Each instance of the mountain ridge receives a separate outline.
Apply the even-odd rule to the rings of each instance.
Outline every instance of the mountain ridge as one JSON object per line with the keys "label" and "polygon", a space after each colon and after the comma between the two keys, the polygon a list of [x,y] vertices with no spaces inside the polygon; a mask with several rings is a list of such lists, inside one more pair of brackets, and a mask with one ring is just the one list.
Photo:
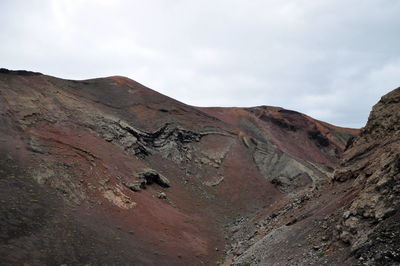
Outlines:
{"label": "mountain ridge", "polygon": [[[117,76],[79,81],[66,80],[40,74],[22,71],[12,72],[0,70],[0,144],[2,182],[1,241],[7,247],[0,252],[6,263],[59,264],[117,264],[131,262],[147,265],[193,265],[212,264],[228,256],[236,237],[230,231],[240,219],[269,211],[296,197],[316,191],[330,183],[333,172],[349,139],[358,134],[357,130],[336,127],[297,112],[274,107],[234,108],[207,108],[190,106],[163,95],[127,78]],[[35,212],[23,212],[33,208]]]}

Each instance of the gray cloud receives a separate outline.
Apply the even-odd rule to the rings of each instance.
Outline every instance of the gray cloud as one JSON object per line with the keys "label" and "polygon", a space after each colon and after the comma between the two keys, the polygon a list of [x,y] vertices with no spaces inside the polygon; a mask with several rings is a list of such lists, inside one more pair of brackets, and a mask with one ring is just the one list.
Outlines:
{"label": "gray cloud", "polygon": [[40,1],[4,0],[0,2],[0,57],[3,67],[14,69],[29,69],[64,78],[83,79],[101,76],[118,75],[127,76],[167,95],[189,104],[201,106],[240,106],[273,105],[301,111],[318,119],[343,126],[360,127],[364,125],[371,107],[382,95],[399,86],[400,68],[400,38],[398,32],[400,28],[400,2],[396,0],[326,0],[322,1],[290,0],[263,0],[245,1],[233,0],[195,1],[169,0],[126,1],[56,0]]}

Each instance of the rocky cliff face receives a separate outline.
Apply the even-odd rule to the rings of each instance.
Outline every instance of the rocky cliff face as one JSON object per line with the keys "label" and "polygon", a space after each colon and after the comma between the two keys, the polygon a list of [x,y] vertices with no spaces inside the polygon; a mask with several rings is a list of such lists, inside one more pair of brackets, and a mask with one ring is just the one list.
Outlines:
{"label": "rocky cliff face", "polygon": [[333,175],[333,183],[311,190],[294,193],[282,200],[275,203],[273,207],[246,219],[238,220],[232,232],[234,241],[228,253],[230,260],[225,264],[242,265],[400,265],[400,216],[399,212],[400,190],[400,88],[384,96],[373,108],[367,124],[361,131],[360,135],[349,140],[342,158]]}
{"label": "rocky cliff face", "polygon": [[[235,108],[196,108],[171,99],[124,77],[112,77],[79,81],[65,80],[26,71],[12,71],[1,69],[0,74],[0,240],[0,256],[5,264],[73,264],[210,265],[232,255],[233,260],[247,262],[247,257],[242,254],[248,245],[236,244],[237,237],[258,236],[248,224],[250,217],[260,217],[259,233],[279,234],[279,225],[290,235],[285,224],[291,224],[290,230],[302,230],[302,223],[314,216],[300,208],[313,198],[317,198],[321,191],[330,181],[335,167],[348,140],[358,134],[357,130],[339,128],[313,119],[303,114],[275,107]],[[388,210],[381,218],[390,215]]]}
{"label": "rocky cliff face", "polygon": [[363,265],[387,265],[400,262],[400,225],[398,212],[400,201],[400,88],[384,96],[373,108],[367,124],[358,137],[353,140],[344,154],[339,166],[334,175],[334,180],[341,182],[349,181],[353,183],[353,187],[358,191],[357,196],[343,214],[343,218],[338,226],[339,235],[341,240],[350,244],[354,253]]}

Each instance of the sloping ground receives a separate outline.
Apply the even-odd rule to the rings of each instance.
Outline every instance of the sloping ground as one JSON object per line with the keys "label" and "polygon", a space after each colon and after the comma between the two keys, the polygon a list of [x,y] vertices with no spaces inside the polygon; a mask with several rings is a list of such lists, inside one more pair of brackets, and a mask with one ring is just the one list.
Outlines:
{"label": "sloping ground", "polygon": [[309,188],[315,190],[328,181],[348,139],[358,131],[334,127],[296,112],[273,107],[239,108],[195,108],[176,101],[149,89],[127,78],[113,77],[80,81],[65,80],[26,71],[10,71],[2,69],[0,73],[0,231],[1,243],[0,254],[3,264],[75,264],[209,265],[223,259],[225,246],[236,239],[231,237],[230,226],[235,219],[273,211],[278,205],[293,200],[292,193],[296,195]]}
{"label": "sloping ground", "polygon": [[334,176],[335,180],[342,182],[352,182],[354,187],[359,190],[357,197],[345,211],[338,227],[341,240],[350,244],[353,252],[359,260],[361,265],[400,265],[400,222],[399,218],[400,196],[400,87],[385,96],[374,106],[366,126],[354,141],[344,155],[339,167]]}
{"label": "sloping ground", "polygon": [[333,177],[333,183],[313,190],[294,193],[274,203],[272,207],[246,219],[237,220],[232,230],[233,239],[225,265],[390,265],[400,265],[400,227],[399,218],[400,188],[399,182],[400,172],[400,88],[384,96],[373,108],[367,124],[358,137],[351,140]]}
{"label": "sloping ground", "polygon": [[298,112],[287,110],[277,107],[262,106],[253,108],[201,108],[206,112],[232,125],[239,130],[239,135],[246,147],[250,149],[253,154],[253,159],[259,170],[271,182],[275,184],[284,192],[289,192],[307,185],[314,185],[326,183],[327,176],[331,176],[332,171],[349,137],[357,134],[358,130],[352,129],[338,128],[323,122],[318,121]]}
{"label": "sloping ground", "polygon": [[351,189],[351,184],[344,183],[335,185],[329,184],[313,190],[307,190],[297,193],[293,193],[274,203],[271,207],[260,212],[253,216],[246,217],[236,221],[231,228],[232,239],[224,265],[350,265],[354,265],[355,260],[351,255],[351,251],[345,243],[337,240],[336,225],[339,221],[344,210],[356,196],[355,191]]}

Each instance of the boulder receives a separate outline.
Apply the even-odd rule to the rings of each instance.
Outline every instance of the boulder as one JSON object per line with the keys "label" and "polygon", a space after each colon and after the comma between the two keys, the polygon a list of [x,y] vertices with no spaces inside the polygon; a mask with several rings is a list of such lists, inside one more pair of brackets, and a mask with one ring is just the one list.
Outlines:
{"label": "boulder", "polygon": [[135,177],[141,180],[144,180],[146,184],[146,185],[150,185],[154,183],[155,183],[162,187],[170,187],[170,181],[164,176],[160,174],[156,171],[152,169],[148,168],[147,168],[142,171],[142,172],[135,174]]}
{"label": "boulder", "polygon": [[161,192],[157,194],[157,197],[160,199],[166,199],[167,197],[165,192]]}
{"label": "boulder", "polygon": [[137,192],[141,190],[141,188],[144,188],[145,184],[144,182],[123,182],[123,185],[128,188],[132,190],[133,191]]}

